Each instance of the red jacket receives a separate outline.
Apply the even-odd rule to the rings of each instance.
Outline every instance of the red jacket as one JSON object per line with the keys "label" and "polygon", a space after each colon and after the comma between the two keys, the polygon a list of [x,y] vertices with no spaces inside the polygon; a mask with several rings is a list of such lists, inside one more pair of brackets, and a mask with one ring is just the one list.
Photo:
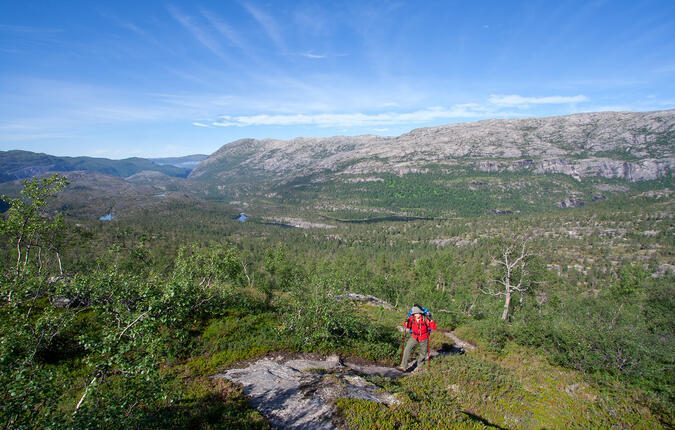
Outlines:
{"label": "red jacket", "polygon": [[419,341],[423,341],[429,338],[431,331],[437,329],[435,322],[424,317],[420,321],[419,323],[416,321],[414,316],[410,316],[404,324],[405,328],[410,329],[412,334],[412,337]]}

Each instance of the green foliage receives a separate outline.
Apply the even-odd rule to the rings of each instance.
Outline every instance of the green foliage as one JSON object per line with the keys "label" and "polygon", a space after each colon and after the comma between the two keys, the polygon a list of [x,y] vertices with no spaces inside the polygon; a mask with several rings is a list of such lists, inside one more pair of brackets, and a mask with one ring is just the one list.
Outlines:
{"label": "green foliage", "polygon": [[331,218],[351,222],[374,222],[392,220],[394,216],[405,217],[440,218],[453,215],[465,217],[474,217],[488,214],[495,210],[500,210],[502,214],[508,214],[548,212],[557,207],[557,203],[568,197],[569,190],[574,190],[581,194],[586,195],[589,203],[593,196],[594,189],[565,175],[540,175],[525,171],[492,173],[475,171],[460,167],[454,168],[452,172],[447,172],[447,166],[429,165],[426,173],[412,173],[404,175],[377,174],[379,180],[353,183],[342,179],[312,182],[312,178],[299,178],[276,189],[280,204],[299,206],[323,199],[334,202],[323,214]]}
{"label": "green foliage", "polygon": [[560,374],[529,352],[510,349],[498,361],[476,354],[433,359],[426,370],[401,379],[388,381],[372,380],[389,391],[395,392],[399,403],[388,406],[371,401],[352,399],[339,399],[337,404],[342,422],[349,428],[375,429],[380,428],[571,428],[579,426],[595,428],[629,426],[640,428],[659,427],[654,418],[616,391],[604,393],[595,386],[578,379],[572,374]]}
{"label": "green foliage", "polygon": [[288,290],[296,287],[299,283],[303,275],[299,269],[287,257],[287,251],[282,243],[277,243],[276,246],[271,247],[266,250],[262,266],[264,277],[261,284],[261,289],[265,298],[265,304],[269,307],[276,290]]}
{"label": "green foliage", "polygon": [[617,295],[613,286],[606,295],[595,298],[582,297],[578,298],[569,297],[560,303],[556,312],[539,313],[534,306],[519,314],[507,331],[507,337],[523,345],[544,348],[553,363],[578,370],[603,381],[608,377],[610,382],[619,379],[648,390],[651,407],[665,419],[670,415],[668,411],[672,403],[673,377],[673,356],[668,351],[673,342],[673,290],[663,284],[650,285],[644,284],[648,288],[646,297],[636,295],[637,290],[630,289],[630,301],[625,294]]}
{"label": "green foliage", "polygon": [[178,250],[173,275],[174,279],[179,279],[192,282],[196,281],[202,284],[217,281],[223,282],[228,281],[238,284],[243,283],[242,275],[243,267],[239,255],[239,251],[232,247],[225,245],[207,247],[206,249],[201,249],[194,244],[189,247],[182,247]]}
{"label": "green foliage", "polygon": [[480,328],[482,337],[485,343],[485,346],[488,351],[498,353],[502,351],[506,345],[509,339],[509,328],[507,323],[500,319],[487,319],[477,323]]}
{"label": "green foliage", "polygon": [[[39,180],[25,181],[21,198],[12,199],[2,196],[11,206],[0,226],[2,233],[8,237],[16,251],[16,262],[12,270],[0,272],[0,296],[2,300],[0,307],[0,383],[2,387],[0,394],[0,422],[5,422],[9,426],[21,426],[38,418],[34,406],[42,404],[61,389],[57,371],[38,365],[41,356],[56,336],[60,334],[73,320],[76,312],[70,309],[59,309],[52,307],[46,298],[57,296],[62,290],[62,283],[49,281],[43,271],[43,260],[47,255],[47,251],[54,250],[56,238],[62,225],[62,219],[57,216],[53,221],[47,218],[44,209],[48,202],[66,183],[65,178],[54,176]],[[39,416],[42,423],[50,413]]]}
{"label": "green foliage", "polygon": [[[190,328],[198,318],[218,314],[217,308],[228,303],[230,296],[226,282],[239,281],[241,269],[237,251],[232,248],[214,247],[201,250],[193,246],[188,253],[182,249],[177,258],[173,275],[168,282],[147,270],[139,271],[127,265],[120,266],[118,258],[98,259],[98,266],[86,273],[50,278],[28,265],[29,247],[45,246],[45,234],[61,228],[61,222],[48,222],[39,212],[65,183],[64,178],[55,177],[27,182],[23,195],[29,200],[13,199],[2,230],[16,241],[19,254],[26,261],[11,272],[3,272],[0,292],[4,299],[0,311],[0,380],[2,382],[0,420],[13,428],[32,426],[85,427],[154,426],[163,417],[148,413],[148,408],[166,401],[167,389],[160,366],[168,357],[183,355],[190,342]],[[147,263],[149,254],[143,246],[131,247],[131,261]],[[27,242],[30,246],[21,254],[22,242]],[[83,390],[71,391],[73,384]],[[116,247],[113,252],[117,255],[122,248]]]}
{"label": "green foliage", "polygon": [[347,428],[354,429],[374,430],[385,429],[436,429],[440,428],[449,429],[478,429],[485,428],[477,423],[473,423],[459,411],[456,405],[448,404],[447,400],[433,404],[426,403],[422,406],[413,401],[408,400],[402,406],[388,407],[376,402],[358,399],[338,399],[336,405]]}
{"label": "green foliage", "polygon": [[[388,385],[388,389],[398,392],[399,404],[388,407],[371,401],[344,399],[338,400],[338,408],[348,427],[369,429],[384,428],[428,429],[443,428],[483,428],[491,422],[482,417],[469,411],[496,406],[492,400],[513,396],[513,392],[520,389],[519,384],[505,369],[483,360],[467,356],[459,356],[432,362],[427,370]],[[458,391],[465,392],[467,396],[457,396]]]}
{"label": "green foliage", "polygon": [[612,293],[621,298],[629,298],[637,293],[642,289],[642,285],[646,279],[647,275],[646,271],[639,266],[627,264],[621,267],[618,274],[620,279],[612,286]]}
{"label": "green foliage", "polygon": [[48,252],[57,249],[57,236],[63,227],[63,217],[59,214],[51,220],[45,210],[49,200],[55,197],[57,193],[67,185],[67,178],[57,175],[53,175],[47,178],[27,180],[23,181],[24,188],[21,192],[21,197],[11,198],[3,195],[1,199],[10,205],[5,217],[0,219],[0,234],[7,236],[16,250],[16,270],[17,274],[31,262],[30,258],[37,261],[37,269],[42,271],[43,263],[42,258],[45,258]]}
{"label": "green foliage", "polygon": [[269,429],[269,425],[260,413],[250,408],[247,397],[237,388],[221,379],[202,378],[189,381],[186,390],[184,380],[179,383],[182,396],[175,401],[171,401],[157,410],[147,410],[149,417],[161,418],[163,420],[150,428],[177,428],[192,429],[199,428],[237,430]]}
{"label": "green foliage", "polygon": [[220,368],[231,365],[237,362],[260,356],[273,351],[290,347],[291,343],[278,335],[278,315],[272,312],[254,313],[246,313],[239,309],[234,308],[223,318],[212,320],[202,332],[196,343],[194,351],[198,355],[187,363],[188,368],[195,374],[207,376],[213,374]]}
{"label": "green foliage", "polygon": [[[579,184],[551,176],[502,199],[499,194],[538,177],[482,174],[476,176],[438,177],[439,183],[421,177],[391,178],[376,183],[332,184],[293,188],[299,199],[360,186],[362,208],[391,204],[391,214],[408,210],[408,204],[429,204],[429,208],[409,208],[421,216],[447,210],[462,214],[482,214],[484,204],[530,209],[539,214],[363,223],[336,223],[337,229],[292,229],[230,220],[236,209],[213,203],[168,204],[162,214],[138,210],[127,220],[50,227],[56,219],[43,204],[27,226],[37,232],[29,260],[16,271],[15,227],[4,230],[8,240],[0,249],[4,269],[0,277],[0,422],[16,428],[124,426],[159,428],[264,428],[264,421],[246,406],[245,396],[232,386],[215,386],[206,377],[236,363],[275,351],[337,352],[393,365],[399,358],[401,337],[395,328],[410,305],[416,301],[431,309],[439,326],[479,345],[478,353],[432,361],[429,372],[388,382],[387,388],[397,392],[402,404],[390,407],[360,400],[339,400],[345,424],[353,428],[422,428],[435,426],[533,428],[659,426],[642,406],[646,405],[672,428],[675,310],[672,272],[673,224],[667,199],[634,193],[653,189],[654,185],[614,183],[637,191],[576,209],[548,211],[548,203],[578,186],[594,194],[595,181]],[[528,264],[531,290],[514,297],[509,322],[494,319],[503,307],[503,299],[480,294],[495,276],[490,257],[507,242],[530,235],[533,258]],[[391,312],[335,299],[346,292],[371,294],[390,302],[397,309]],[[46,256],[58,249],[63,260],[64,276]],[[474,196],[461,193],[467,184],[478,188]],[[532,355],[541,354],[550,362],[533,363]],[[370,216],[347,207],[352,218]],[[33,201],[24,197],[25,214]],[[412,182],[397,189],[399,179]],[[446,203],[430,191],[437,188]],[[213,244],[214,237],[227,239]]]}
{"label": "green foliage", "polygon": [[349,347],[355,339],[363,337],[365,332],[365,323],[357,313],[354,305],[350,302],[336,300],[335,296],[337,291],[336,280],[319,276],[315,276],[309,281],[309,285],[299,294],[294,294],[283,306],[283,320],[284,324],[282,331],[299,349],[309,351],[318,350],[328,352],[336,349]]}

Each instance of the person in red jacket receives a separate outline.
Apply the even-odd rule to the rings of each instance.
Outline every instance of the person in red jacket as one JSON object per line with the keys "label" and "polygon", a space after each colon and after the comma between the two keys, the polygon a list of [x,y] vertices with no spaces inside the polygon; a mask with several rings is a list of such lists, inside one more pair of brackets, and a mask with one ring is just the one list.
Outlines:
{"label": "person in red jacket", "polygon": [[420,306],[415,305],[411,310],[408,318],[404,324],[405,328],[411,331],[411,336],[406,344],[399,369],[404,371],[408,369],[408,364],[411,353],[415,346],[419,345],[419,349],[417,361],[417,367],[421,368],[428,353],[428,344],[431,331],[436,329],[436,323],[431,319],[429,311],[425,312]]}

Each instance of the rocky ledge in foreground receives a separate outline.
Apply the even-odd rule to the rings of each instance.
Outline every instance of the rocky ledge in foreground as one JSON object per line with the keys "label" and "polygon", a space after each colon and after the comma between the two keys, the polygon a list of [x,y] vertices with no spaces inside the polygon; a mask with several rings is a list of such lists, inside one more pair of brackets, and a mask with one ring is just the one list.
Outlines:
{"label": "rocky ledge in foreground", "polygon": [[382,391],[378,386],[366,380],[363,376],[400,377],[402,373],[392,368],[373,365],[362,365],[347,362],[343,363],[336,354],[323,359],[275,357],[267,357],[259,360],[242,369],[231,369],[222,374],[213,375],[213,378],[223,378],[242,384],[254,407],[264,415],[272,425],[284,429],[335,429],[330,419],[333,414],[333,402],[339,398],[359,398],[392,405],[398,401],[393,394]]}

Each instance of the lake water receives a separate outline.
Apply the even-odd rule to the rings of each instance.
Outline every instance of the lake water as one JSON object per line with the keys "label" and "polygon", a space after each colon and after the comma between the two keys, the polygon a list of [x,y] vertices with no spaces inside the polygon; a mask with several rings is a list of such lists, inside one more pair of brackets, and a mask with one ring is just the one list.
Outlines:
{"label": "lake water", "polygon": [[388,216],[384,217],[364,219],[354,219],[350,220],[346,219],[341,219],[327,218],[329,219],[343,223],[362,224],[367,224],[383,222],[389,221],[402,222],[406,222],[420,220],[428,220],[441,219],[439,218],[428,217],[406,216]]}
{"label": "lake water", "polygon": [[292,225],[274,222],[262,222],[259,224],[266,225],[280,227],[284,229],[296,228],[296,227]]}
{"label": "lake water", "polygon": [[101,216],[99,219],[99,220],[104,221],[110,221],[114,219],[116,217],[112,214],[106,214],[108,215]]}
{"label": "lake water", "polygon": [[245,213],[242,212],[238,218],[236,219],[241,222],[245,222],[248,218],[245,214]]}

